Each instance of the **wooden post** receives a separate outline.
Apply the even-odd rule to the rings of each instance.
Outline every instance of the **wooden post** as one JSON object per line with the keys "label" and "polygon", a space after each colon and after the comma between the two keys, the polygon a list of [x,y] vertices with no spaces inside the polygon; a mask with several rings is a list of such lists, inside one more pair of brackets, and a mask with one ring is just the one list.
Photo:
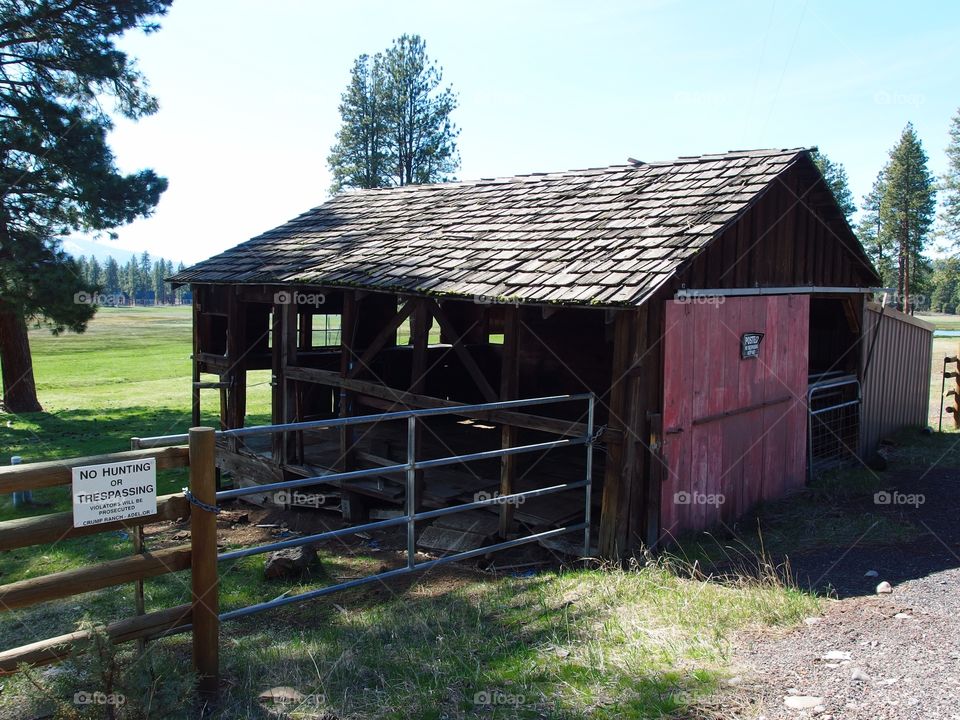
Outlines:
{"label": "wooden post", "polygon": [[[415,300],[411,316],[411,338],[413,351],[411,365],[411,376],[410,393],[421,393],[425,386],[427,367],[427,356],[429,337],[429,332],[432,320],[427,303],[422,300]],[[416,504],[414,509],[419,512],[422,508],[424,489],[424,474],[423,470],[416,470],[414,478]],[[417,420],[414,424],[414,458],[421,458],[423,429],[421,420]]]}
{"label": "wooden post", "polygon": [[[344,290],[341,320],[341,337],[340,378],[348,378],[358,359],[355,353],[355,341],[357,324],[358,304],[356,291]],[[343,518],[351,523],[366,522],[369,518],[369,508],[367,499],[358,493],[351,491],[345,484],[341,489],[341,509]],[[348,425],[339,428],[340,455],[337,465],[339,471],[348,471],[354,467],[354,429]],[[339,416],[344,418],[354,415],[354,396],[344,387],[340,388]]]}
{"label": "wooden post", "polygon": [[615,319],[611,386],[606,404],[609,410],[608,427],[623,431],[623,441],[618,443],[607,443],[608,447],[602,499],[599,538],[599,555],[605,559],[618,560],[625,551],[626,538],[625,529],[618,524],[621,502],[629,502],[626,490],[627,468],[624,462],[624,445],[631,441],[625,421],[628,379],[626,375],[629,368],[633,317],[629,310],[618,310]]}
{"label": "wooden post", "polygon": [[[138,578],[135,584],[134,590],[135,612],[137,616],[141,616],[145,614],[144,582],[143,578]],[[132,529],[131,535],[133,543],[134,555],[142,555],[145,550],[143,525],[138,525]],[[137,639],[137,646],[139,654],[144,654],[146,647],[146,640],[142,638]],[[131,440],[131,450],[136,450],[140,449],[140,439],[134,436]]]}
{"label": "wooden post", "polygon": [[193,427],[200,424],[201,401],[199,384],[200,378],[200,362],[199,358],[200,348],[199,338],[200,328],[200,313],[199,286],[192,286],[192,357],[191,361],[192,367],[192,392],[191,399],[192,421]]}
{"label": "wooden post", "polygon": [[[199,693],[209,699],[215,699],[218,693],[219,675],[219,613],[216,520],[214,513],[194,505],[191,508],[191,569],[192,591],[193,667],[199,678]],[[196,500],[209,505],[215,505],[215,432],[210,427],[193,427],[189,431],[190,465],[190,491]]]}
{"label": "wooden post", "polygon": [[[271,326],[271,358],[272,374],[271,397],[271,416],[273,425],[285,422],[284,409],[285,373],[282,326],[285,320],[281,305],[274,304],[271,311],[272,315]],[[272,461],[279,466],[283,459],[283,443],[284,435],[280,433],[272,433]]]}
{"label": "wooden post", "polygon": [[[519,306],[506,306],[505,310],[503,354],[501,368],[500,399],[504,401],[516,399],[519,387],[519,335],[520,329]],[[514,481],[516,473],[516,455],[508,455],[501,458],[501,468],[500,491],[501,495],[507,495],[514,492]],[[500,505],[500,521],[499,534],[501,538],[507,538],[513,519],[514,505],[510,503]],[[504,449],[515,444],[518,431],[514,426],[503,425],[501,431],[501,444]]]}

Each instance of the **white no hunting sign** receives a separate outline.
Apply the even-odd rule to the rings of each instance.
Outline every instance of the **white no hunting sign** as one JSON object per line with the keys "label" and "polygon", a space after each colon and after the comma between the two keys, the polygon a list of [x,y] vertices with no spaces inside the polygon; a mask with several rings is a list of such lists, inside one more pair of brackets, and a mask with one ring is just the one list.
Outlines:
{"label": "white no hunting sign", "polygon": [[156,462],[154,458],[72,468],[73,527],[87,526],[147,516],[156,513]]}

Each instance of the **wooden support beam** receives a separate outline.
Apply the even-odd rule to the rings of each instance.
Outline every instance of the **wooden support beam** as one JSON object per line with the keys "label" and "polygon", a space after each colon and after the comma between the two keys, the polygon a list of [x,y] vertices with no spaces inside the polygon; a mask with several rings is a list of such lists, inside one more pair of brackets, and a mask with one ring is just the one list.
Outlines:
{"label": "wooden support beam", "polygon": [[101,455],[8,466],[0,466],[0,494],[72,484],[72,468],[122,461],[155,458],[157,470],[188,466],[190,461],[187,446],[169,447],[127,451]]}
{"label": "wooden support beam", "polygon": [[[288,369],[290,376],[302,381],[337,387],[345,387],[357,393],[386,401],[377,403],[366,401],[370,406],[383,409],[422,408],[454,408],[463,407],[466,403],[406,392],[374,382],[341,378],[337,373],[315,368],[292,367]],[[582,423],[540,416],[512,410],[495,410],[470,414],[473,418],[512,425],[516,427],[558,434],[564,436],[584,436],[587,431],[586,425]],[[604,441],[607,445],[620,443],[623,436],[621,430],[608,428],[604,433]]]}
{"label": "wooden support beam", "polygon": [[[410,393],[420,393],[425,385],[427,369],[427,353],[429,338],[429,331],[432,320],[427,303],[421,300],[407,302],[413,303],[411,321],[411,338],[413,350],[411,365],[411,372]],[[425,483],[424,472],[418,469],[414,474],[415,502],[415,511],[423,510],[423,502]],[[414,423],[414,458],[422,457],[423,421],[419,419]]]}
{"label": "wooden support beam", "polygon": [[455,328],[437,303],[432,303],[431,311],[442,329],[451,336],[451,344],[471,378],[480,390],[487,402],[493,402],[497,400],[497,394],[493,389],[463,343],[461,336],[457,334]]}
{"label": "wooden support beam", "polygon": [[633,314],[627,310],[620,310],[616,316],[614,323],[613,358],[610,390],[606,404],[609,409],[608,428],[613,428],[625,433],[628,442],[609,447],[606,462],[600,521],[599,552],[602,558],[619,559],[626,550],[626,530],[618,524],[619,505],[626,501],[626,476],[624,458],[624,445],[629,443],[625,418],[627,399],[628,372],[631,359],[631,341],[633,325]]}
{"label": "wooden support beam", "polygon": [[[500,399],[504,401],[518,398],[519,387],[519,334],[520,330],[519,307],[508,305],[505,309],[504,326],[504,342],[502,348]],[[501,495],[508,495],[514,492],[514,483],[516,472],[516,455],[508,455],[501,458],[501,467],[500,490]],[[499,534],[501,538],[507,538],[513,522],[514,505],[508,503],[500,505],[500,517]],[[503,425],[501,429],[501,447],[506,448],[516,445],[517,429],[510,425]]]}
{"label": "wooden support beam", "polygon": [[32,578],[0,586],[0,610],[9,610],[105,588],[190,568],[190,544],[175,547],[133,555],[115,560]]}
{"label": "wooden support beam", "polygon": [[56,542],[65,539],[111,531],[129,529],[137,525],[165,521],[170,521],[189,516],[191,507],[182,494],[160,496],[157,500],[157,514],[134,519],[89,526],[73,527],[73,512],[69,511],[16,519],[0,522],[0,551]]}
{"label": "wooden support beam", "polygon": [[368,368],[370,363],[391,338],[395,338],[398,327],[410,316],[416,301],[409,301],[400,308],[387,325],[382,328],[360,357],[356,360],[346,377],[354,378]]}
{"label": "wooden support beam", "polygon": [[194,285],[191,289],[192,293],[192,353],[191,357],[192,383],[191,403],[192,425],[196,426],[200,424],[201,403],[200,390],[200,364],[201,366],[199,337],[200,327],[200,303],[198,286]]}
{"label": "wooden support beam", "polygon": [[[293,380],[286,371],[289,366],[297,364],[297,327],[298,317],[296,307],[292,302],[281,306],[282,319],[280,333],[280,360],[283,371],[283,381],[281,386],[275,390],[281,392],[282,414],[282,424],[291,422],[295,419],[296,405],[295,396],[296,388]],[[290,433],[281,433],[281,462],[285,464],[295,464],[295,441]]]}
{"label": "wooden support beam", "polygon": [[[274,305],[272,309],[271,331],[271,355],[272,377],[271,400],[271,417],[273,425],[284,423],[285,370],[283,350],[283,339],[282,326],[285,319],[283,312],[283,306]],[[283,434],[274,432],[271,436],[272,446],[272,461],[278,465],[283,459]]]}
{"label": "wooden support beam", "polygon": [[[341,335],[340,378],[346,381],[359,363],[354,362],[354,344],[357,336],[359,305],[356,291],[343,290],[343,311],[341,317]],[[366,498],[342,485],[341,490],[341,507],[343,518],[348,522],[353,523],[366,522],[369,518],[369,508]],[[344,426],[339,428],[339,457],[335,467],[343,473],[355,467],[354,449],[355,435],[353,426]],[[349,417],[355,414],[353,395],[346,386],[341,385],[339,408],[339,417]]]}

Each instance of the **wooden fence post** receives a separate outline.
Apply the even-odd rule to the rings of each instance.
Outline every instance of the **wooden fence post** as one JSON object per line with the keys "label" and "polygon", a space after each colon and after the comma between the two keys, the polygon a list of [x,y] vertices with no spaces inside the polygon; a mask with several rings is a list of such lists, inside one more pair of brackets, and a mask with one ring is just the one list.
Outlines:
{"label": "wooden fence post", "polygon": [[[194,503],[191,509],[191,559],[193,650],[193,668],[199,677],[199,693],[209,699],[217,698],[219,682],[219,617],[216,514]],[[193,427],[189,431],[190,477],[190,491],[195,500],[210,506],[215,505],[215,431],[209,427]]]}

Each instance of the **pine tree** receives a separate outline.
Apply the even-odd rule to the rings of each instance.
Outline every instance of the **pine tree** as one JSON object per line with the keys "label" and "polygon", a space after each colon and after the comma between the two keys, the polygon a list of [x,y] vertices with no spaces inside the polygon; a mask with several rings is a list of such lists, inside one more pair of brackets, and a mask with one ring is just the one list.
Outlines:
{"label": "pine tree", "polygon": [[386,151],[386,120],[383,107],[384,99],[382,55],[378,54],[372,57],[365,54],[358,57],[351,72],[350,84],[343,95],[339,109],[343,124],[336,137],[337,141],[328,157],[328,164],[333,174],[331,192],[336,193],[346,187],[365,189],[383,187],[391,184]]}
{"label": "pine tree", "polygon": [[3,0],[0,4],[0,180],[0,330],[0,354],[4,406],[13,413],[42,410],[37,395],[26,323],[45,323],[55,334],[67,330],[83,332],[96,307],[78,300],[94,291],[78,271],[78,264],[64,250],[59,239],[76,232],[103,232],[150,214],[167,184],[150,169],[124,176],[118,169],[107,141],[113,123],[107,106],[112,99],[116,113],[134,120],[155,112],[158,106],[133,62],[115,43],[128,30],[155,31],[154,18],[165,13],[171,0]]}
{"label": "pine tree", "polygon": [[856,212],[856,207],[845,168],[841,163],[834,162],[825,154],[818,150],[811,153],[812,158],[816,164],[837,201],[848,222]]}
{"label": "pine tree", "polygon": [[913,287],[913,274],[917,272],[919,280],[921,256],[929,242],[936,209],[936,191],[935,180],[927,166],[928,158],[912,125],[908,122],[899,141],[890,154],[890,161],[884,176],[884,189],[879,208],[881,242],[887,242],[896,249],[897,267],[898,308],[910,310]]}
{"label": "pine tree", "polygon": [[456,96],[449,87],[441,89],[442,70],[427,57],[425,43],[419,36],[402,35],[384,53],[373,56],[361,55],[354,63],[349,84],[341,99],[340,112],[343,123],[328,158],[328,164],[333,174],[332,192],[347,188],[365,188],[438,182],[450,179],[459,166],[456,138],[459,132],[450,117],[457,105]]}
{"label": "pine tree", "polygon": [[960,108],[952,120],[949,132],[950,139],[946,151],[948,162],[947,170],[941,178],[940,190],[943,194],[943,205],[941,215],[941,220],[946,238],[956,247],[960,244]]}
{"label": "pine tree", "polygon": [[960,259],[953,257],[948,258],[940,258],[933,261],[932,265],[933,269],[931,281],[932,289],[930,303],[930,307],[933,311],[947,313],[954,313],[957,308],[956,302],[958,293],[960,289]]}
{"label": "pine tree", "polygon": [[117,294],[121,293],[120,270],[118,263],[112,256],[108,256],[104,270],[104,280],[103,284],[106,292],[112,294]]}
{"label": "pine tree", "polygon": [[98,260],[95,256],[91,256],[88,266],[88,283],[93,287],[102,288],[103,272],[100,264]]}
{"label": "pine tree", "polygon": [[154,300],[155,304],[163,304],[166,302],[165,297],[165,286],[164,279],[166,275],[166,262],[161,258],[154,262],[152,274],[152,286],[154,293]]}
{"label": "pine tree", "polygon": [[889,239],[881,233],[881,217],[880,210],[884,194],[886,190],[886,181],[887,165],[880,172],[875,180],[871,190],[863,199],[862,214],[857,230],[858,236],[868,255],[881,276],[884,287],[893,287],[897,285],[897,273],[894,257],[893,247],[888,246]]}

